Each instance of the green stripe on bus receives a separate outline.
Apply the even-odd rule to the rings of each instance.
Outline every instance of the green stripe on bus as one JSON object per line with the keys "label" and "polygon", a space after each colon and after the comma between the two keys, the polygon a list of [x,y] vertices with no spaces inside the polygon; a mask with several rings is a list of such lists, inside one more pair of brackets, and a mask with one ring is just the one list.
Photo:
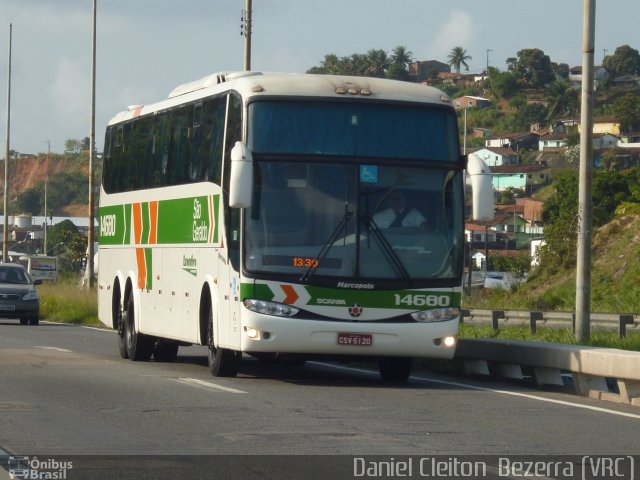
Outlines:
{"label": "green stripe on bus", "polygon": [[[296,285],[292,285],[299,294],[302,288],[307,292],[310,298],[304,305],[308,306],[341,307],[357,304],[363,307],[392,309],[415,310],[423,310],[450,306],[458,308],[461,304],[461,292],[417,290],[347,290],[343,289]],[[256,283],[258,284],[243,284],[241,288],[242,298],[252,298],[270,301],[276,296],[268,284]]]}
{"label": "green stripe on bus", "polygon": [[118,205],[114,206],[104,207],[100,208],[100,219],[99,240],[101,244],[108,245],[121,245],[125,243],[129,243],[130,238],[131,210],[131,205]]}
{"label": "green stripe on bus", "polygon": [[457,292],[427,291],[421,290],[347,290],[307,286],[306,289],[311,297],[306,304],[310,306],[340,306],[357,304],[363,307],[397,309],[424,309],[448,306],[459,306],[461,301],[461,294]]}
{"label": "green stripe on bus", "polygon": [[146,272],[146,289],[151,290],[153,283],[153,275],[152,252],[152,248],[145,248],[144,251],[145,256]]}
{"label": "green stripe on bus", "polygon": [[209,222],[208,211],[208,196],[195,197],[180,199],[160,201],[158,208],[158,227],[157,240],[159,244],[192,243],[208,243]]}
{"label": "green stripe on bus", "polygon": [[130,204],[123,205],[124,215],[124,227],[123,225],[124,230],[123,239],[121,244],[131,244],[132,227],[131,229],[132,213],[132,205]]}
{"label": "green stripe on bus", "polygon": [[[213,229],[212,242],[219,243],[218,210],[220,203],[220,195],[213,195],[212,202],[213,213],[209,211],[210,207],[208,196],[202,196],[158,201],[156,244],[171,244],[208,243],[211,229]],[[102,245],[129,245],[135,241],[132,232],[132,203],[122,205],[106,206],[100,207],[100,231],[99,240]],[[149,218],[149,202],[141,202],[142,223],[141,244],[149,244],[153,219]]]}
{"label": "green stripe on bus", "polygon": [[142,218],[141,225],[142,229],[141,236],[141,244],[148,244],[149,242],[150,225],[149,218],[149,206],[148,202],[141,202],[141,210]]}

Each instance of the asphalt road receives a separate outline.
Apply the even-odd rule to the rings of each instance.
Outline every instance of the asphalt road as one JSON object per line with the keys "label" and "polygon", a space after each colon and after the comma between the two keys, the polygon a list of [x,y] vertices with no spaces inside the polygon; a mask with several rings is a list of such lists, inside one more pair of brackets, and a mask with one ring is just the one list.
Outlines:
{"label": "asphalt road", "polygon": [[[214,378],[209,374],[203,347],[181,348],[177,363],[135,362],[119,359],[115,332],[76,326],[43,323],[39,326],[20,326],[17,322],[0,320],[0,455],[48,457],[92,456],[94,467],[101,460],[101,478],[126,478],[112,475],[114,463],[124,457],[139,470],[133,478],[141,478],[153,468],[186,469],[181,456],[242,455],[328,455],[310,460],[314,471],[294,478],[337,478],[345,461],[351,464],[353,456],[377,455],[383,458],[434,455],[623,455],[639,453],[640,408],[600,402],[559,392],[532,390],[517,384],[505,384],[416,372],[405,386],[382,385],[376,372],[348,365],[309,362],[303,367],[268,365],[246,358],[237,378]],[[226,465],[224,474],[213,476],[216,468],[207,463],[207,457],[190,457],[190,469],[203,459],[201,477],[196,472],[183,478],[284,478],[277,472],[278,457],[252,457],[249,476],[231,472],[238,466],[237,457],[216,457]],[[288,472],[309,468],[310,462],[285,456]]]}

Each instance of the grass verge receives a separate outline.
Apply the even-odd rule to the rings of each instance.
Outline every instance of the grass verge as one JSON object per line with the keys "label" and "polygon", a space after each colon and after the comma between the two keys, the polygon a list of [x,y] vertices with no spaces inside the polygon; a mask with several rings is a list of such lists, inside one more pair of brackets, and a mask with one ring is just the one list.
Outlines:
{"label": "grass verge", "polygon": [[38,286],[38,291],[40,298],[40,319],[49,321],[90,325],[101,325],[98,319],[97,294],[95,290],[90,290],[79,287],[76,281],[68,280],[62,280],[55,283],[48,283]]}
{"label": "grass verge", "polygon": [[[573,332],[569,329],[538,328],[536,334],[532,334],[528,326],[518,326],[502,328],[495,331],[489,326],[482,326],[462,324],[460,328],[459,338],[492,338],[516,340],[537,341],[541,341],[577,345]],[[620,339],[617,333],[605,331],[597,330],[591,332],[590,340],[585,346],[613,348],[628,350],[640,351],[640,334],[636,333],[628,333],[626,337]]]}

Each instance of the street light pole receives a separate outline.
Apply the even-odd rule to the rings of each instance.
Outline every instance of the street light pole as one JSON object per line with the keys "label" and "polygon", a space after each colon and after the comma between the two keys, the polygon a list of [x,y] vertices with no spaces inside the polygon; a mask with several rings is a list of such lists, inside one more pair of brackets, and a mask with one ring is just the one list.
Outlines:
{"label": "street light pole", "polygon": [[242,19],[241,34],[245,37],[244,56],[244,71],[251,71],[251,47],[252,25],[252,0],[246,0],[246,9],[243,13]]}
{"label": "street light pole", "polygon": [[583,51],[581,120],[580,156],[577,255],[576,282],[576,315],[575,334],[577,342],[582,343],[587,342],[590,337],[591,262],[592,206],[593,148],[593,112],[595,17],[596,0],[584,0]]}
{"label": "street light pole", "polygon": [[12,66],[11,62],[12,52],[12,25],[10,22],[9,27],[9,42],[8,65],[8,76],[7,99],[6,126],[6,142],[4,168],[4,194],[3,198],[4,204],[3,246],[2,253],[2,261],[6,263],[8,260],[8,194],[9,187],[8,168],[10,153],[10,115],[11,93],[11,70]]}
{"label": "street light pole", "polygon": [[87,286],[89,290],[93,288],[94,284],[93,276],[94,268],[94,163],[95,141],[95,102],[96,70],[96,20],[97,0],[93,0],[93,19],[92,42],[92,59],[91,82],[91,100],[89,156],[89,214],[88,237],[87,279]]}

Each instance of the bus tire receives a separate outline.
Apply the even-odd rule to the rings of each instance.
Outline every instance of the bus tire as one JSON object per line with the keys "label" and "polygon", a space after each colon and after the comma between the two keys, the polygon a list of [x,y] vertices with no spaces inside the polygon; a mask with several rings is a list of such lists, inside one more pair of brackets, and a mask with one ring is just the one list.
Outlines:
{"label": "bus tire", "polygon": [[176,360],[179,348],[179,344],[176,342],[165,340],[155,340],[153,348],[153,357],[155,361],[160,362],[166,362],[168,363],[173,362]]}
{"label": "bus tire", "polygon": [[122,359],[127,359],[129,358],[127,350],[126,335],[126,327],[123,310],[118,309],[116,322],[118,335],[118,341],[119,353]]}
{"label": "bus tire", "polygon": [[28,321],[29,325],[31,325],[36,326],[34,325],[39,325],[39,318],[37,315],[29,318]]}
{"label": "bus tire", "polygon": [[29,321],[28,318],[24,317],[20,318],[20,324],[23,325],[28,325]]}
{"label": "bus tire", "polygon": [[129,359],[135,361],[148,361],[152,355],[153,339],[145,335],[135,331],[135,314],[133,294],[130,294],[126,310],[123,316],[123,320],[125,331],[125,335],[126,351]]}
{"label": "bus tire", "polygon": [[401,357],[384,357],[379,360],[379,372],[384,383],[403,383],[407,381],[411,373],[413,361],[413,358]]}
{"label": "bus tire", "polygon": [[209,310],[207,328],[208,362],[209,368],[213,376],[220,377],[235,377],[239,369],[241,354],[229,349],[219,348],[215,348],[214,344],[213,327],[213,309],[210,301],[208,307]]}

